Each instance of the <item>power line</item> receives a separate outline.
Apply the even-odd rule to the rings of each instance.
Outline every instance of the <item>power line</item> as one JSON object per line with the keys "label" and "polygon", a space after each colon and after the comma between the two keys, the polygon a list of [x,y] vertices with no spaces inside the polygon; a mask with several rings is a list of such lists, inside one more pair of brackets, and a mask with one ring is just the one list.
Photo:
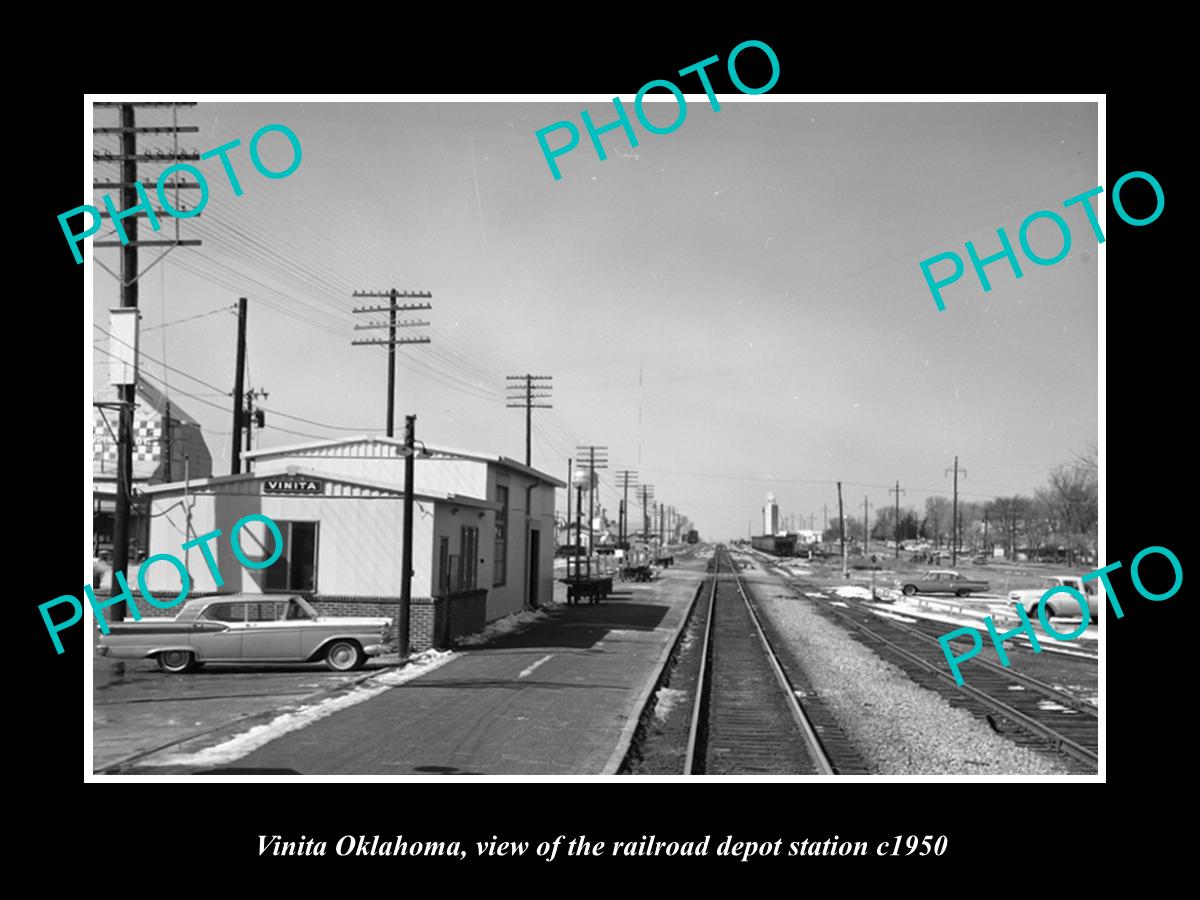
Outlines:
{"label": "power line", "polygon": [[282,412],[276,409],[259,406],[265,412],[269,412],[275,415],[312,425],[332,430],[345,431],[359,434],[368,433],[371,429],[331,425],[317,421]]}
{"label": "power line", "polygon": [[[370,431],[370,429],[333,425],[289,414],[276,409],[264,409],[276,415],[335,431],[344,431],[361,434]],[[138,350],[139,356],[149,362],[163,366],[171,371],[197,382],[216,391],[218,396],[231,396],[232,392],[218,387],[185,371],[168,365]],[[226,411],[226,407],[217,405],[205,400],[199,395],[176,388],[175,391],[210,406]],[[133,346],[107,332],[101,326],[93,325],[116,342],[128,347]],[[95,349],[111,358],[118,358],[103,348],[94,344]],[[161,380],[139,370],[140,375],[150,377],[158,384],[166,384]],[[328,436],[312,435],[299,432],[289,431],[287,433],[298,434],[308,437],[323,438]],[[286,429],[278,428],[277,430],[286,431]]]}
{"label": "power line", "polygon": [[218,314],[219,313],[232,311],[236,309],[236,305],[228,305],[211,311],[190,316],[146,327],[141,329],[143,334],[152,331],[169,327],[186,322]]}

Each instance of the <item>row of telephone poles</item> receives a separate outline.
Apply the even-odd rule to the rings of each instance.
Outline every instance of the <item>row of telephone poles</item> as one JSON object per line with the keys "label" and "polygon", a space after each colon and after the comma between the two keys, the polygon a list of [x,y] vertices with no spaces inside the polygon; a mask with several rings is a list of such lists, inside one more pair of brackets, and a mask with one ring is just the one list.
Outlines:
{"label": "row of telephone poles", "polygon": [[[952,519],[953,533],[951,543],[951,565],[956,566],[960,540],[960,531],[958,515],[958,477],[960,473],[966,478],[967,471],[960,467],[958,457],[954,457],[954,465],[945,470],[946,475],[953,475],[953,504]],[[897,479],[894,487],[887,492],[895,495],[894,519],[895,535],[894,556],[899,559],[901,541],[900,514],[900,496],[905,493]],[[837,483],[838,501],[840,550],[843,561],[843,570],[846,570],[847,557],[845,527],[845,518],[842,491],[842,481]],[[869,498],[864,495],[863,508],[863,531],[865,547],[870,535],[869,518]],[[985,516],[985,529],[987,524]]]}

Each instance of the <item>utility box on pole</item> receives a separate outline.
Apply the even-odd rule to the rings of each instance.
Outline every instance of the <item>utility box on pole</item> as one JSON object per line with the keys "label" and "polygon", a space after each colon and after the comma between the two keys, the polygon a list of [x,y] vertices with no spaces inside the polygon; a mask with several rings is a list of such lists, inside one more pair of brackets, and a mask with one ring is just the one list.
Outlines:
{"label": "utility box on pole", "polygon": [[110,357],[110,384],[117,386],[135,386],[137,382],[138,367],[139,327],[139,310],[135,307],[110,308],[110,318],[109,331],[111,336]]}

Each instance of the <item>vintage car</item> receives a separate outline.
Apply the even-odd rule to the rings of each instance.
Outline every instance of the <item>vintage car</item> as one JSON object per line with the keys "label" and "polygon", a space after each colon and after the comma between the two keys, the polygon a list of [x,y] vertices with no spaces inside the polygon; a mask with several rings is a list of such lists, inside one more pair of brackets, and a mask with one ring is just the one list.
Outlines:
{"label": "vintage car", "polygon": [[[1099,600],[1096,580],[1084,582],[1081,576],[1073,575],[1052,575],[1043,577],[1044,587],[1036,589],[1013,590],[1008,594],[1010,601],[1022,606],[1030,617],[1036,616],[1039,604],[1044,593],[1056,587],[1070,587],[1086,598],[1090,620],[1098,623],[1099,607]],[[1047,617],[1062,616],[1081,616],[1082,611],[1077,600],[1064,592],[1058,592],[1048,599],[1045,605]]]}
{"label": "vintage car", "polygon": [[904,594],[910,596],[919,593],[952,593],[962,598],[973,592],[984,592],[989,590],[989,582],[967,579],[954,570],[930,570],[919,577],[908,577],[897,580],[896,585],[901,588]]}
{"label": "vintage car", "polygon": [[140,621],[109,624],[109,635],[100,635],[99,654],[111,658],[132,659],[155,658],[163,672],[176,673],[191,671],[209,662],[297,663],[323,661],[329,669],[342,672],[361,668],[367,657],[387,652],[395,640],[391,619],[379,617],[320,617],[303,597],[287,594],[228,594],[186,599],[174,619],[162,620],[144,618]]}

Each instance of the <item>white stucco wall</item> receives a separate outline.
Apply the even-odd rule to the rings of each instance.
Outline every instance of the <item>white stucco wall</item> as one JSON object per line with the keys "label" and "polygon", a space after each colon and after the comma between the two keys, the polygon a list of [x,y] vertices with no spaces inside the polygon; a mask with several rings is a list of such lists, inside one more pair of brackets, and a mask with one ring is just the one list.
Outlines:
{"label": "white stucco wall", "polygon": [[[219,529],[222,535],[209,543],[223,584],[218,586],[198,546],[186,552],[187,568],[192,580],[192,592],[263,592],[264,570],[248,570],[237,560],[228,538],[236,522],[249,513],[262,513],[276,521],[316,521],[316,590],[320,594],[399,597],[401,576],[401,538],[403,527],[403,498],[336,496],[317,497],[236,493],[228,489],[219,493],[191,495],[191,538]],[[181,545],[189,540],[180,495],[158,496],[151,503],[150,555],[165,553],[184,559]],[[435,504],[425,503],[431,514],[424,517],[419,509],[414,517],[414,573],[412,588],[413,596],[429,596],[433,577],[431,536]],[[264,524],[256,522],[243,529],[241,545],[246,557],[262,560],[274,550],[272,540]],[[180,589],[181,580],[176,568],[162,561],[147,569],[147,585],[155,592],[172,598]]]}

